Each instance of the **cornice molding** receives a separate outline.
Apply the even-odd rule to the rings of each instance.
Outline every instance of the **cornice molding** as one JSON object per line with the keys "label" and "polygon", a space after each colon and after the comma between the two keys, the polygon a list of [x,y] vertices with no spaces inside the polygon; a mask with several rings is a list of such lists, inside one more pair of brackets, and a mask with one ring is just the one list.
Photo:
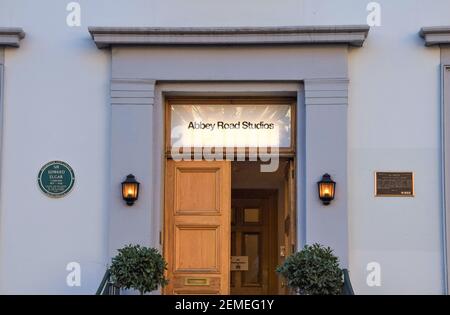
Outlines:
{"label": "cornice molding", "polygon": [[358,47],[362,46],[368,34],[370,27],[366,25],[350,25],[348,26],[306,26],[284,27],[198,27],[192,28],[188,27],[176,28],[130,27],[89,27],[89,33],[99,49],[108,48],[112,46],[130,45],[165,46],[181,45],[194,46],[226,46],[249,45],[302,45],[325,44],[340,44]]}
{"label": "cornice molding", "polygon": [[20,28],[4,27],[0,27],[0,46],[19,47],[20,45],[20,40],[24,38],[25,36],[25,32]]}
{"label": "cornice molding", "polygon": [[450,44],[450,26],[436,26],[432,27],[422,27],[419,33],[422,38],[424,38],[426,47],[427,46],[440,45]]}

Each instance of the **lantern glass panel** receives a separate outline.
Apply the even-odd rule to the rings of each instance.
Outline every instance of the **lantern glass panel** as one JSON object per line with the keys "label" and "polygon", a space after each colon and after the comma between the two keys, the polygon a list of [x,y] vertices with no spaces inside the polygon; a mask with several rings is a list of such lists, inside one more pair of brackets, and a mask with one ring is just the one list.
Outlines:
{"label": "lantern glass panel", "polygon": [[331,182],[324,182],[320,183],[320,197],[323,198],[333,198],[334,196],[335,184]]}
{"label": "lantern glass panel", "polygon": [[124,198],[131,199],[135,199],[137,198],[138,190],[138,184],[136,183],[124,183],[122,186],[122,193]]}

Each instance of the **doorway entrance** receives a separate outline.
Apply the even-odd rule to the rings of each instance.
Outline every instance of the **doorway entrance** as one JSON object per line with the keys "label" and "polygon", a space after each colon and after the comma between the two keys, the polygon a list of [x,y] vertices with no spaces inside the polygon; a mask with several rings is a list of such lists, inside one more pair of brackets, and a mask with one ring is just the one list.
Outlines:
{"label": "doorway entrance", "polygon": [[234,295],[257,295],[276,294],[277,290],[275,272],[277,261],[276,248],[277,232],[276,234],[277,226],[276,222],[277,216],[277,203],[278,191],[265,189],[241,189],[232,191],[231,224],[231,266],[230,293]]}
{"label": "doorway entrance", "polygon": [[294,186],[292,175],[294,163],[292,159],[281,160],[278,170],[272,173],[260,173],[260,162],[202,161],[184,161],[178,162],[168,159],[166,165],[166,176],[164,234],[164,255],[168,265],[167,275],[170,281],[163,293],[170,294],[226,294],[245,295],[286,294],[287,290],[282,280],[277,276],[275,269],[295,248],[296,240]]}
{"label": "doorway entrance", "polygon": [[[294,159],[281,159],[277,171],[268,173],[260,172],[261,162],[232,162],[231,251],[231,271],[230,294],[245,295],[283,294],[287,293],[283,279],[279,278],[274,269],[296,248],[291,245],[296,243],[294,220],[289,219],[295,216],[294,184],[292,174],[294,163]],[[243,261],[243,263],[235,264],[236,260]]]}
{"label": "doorway entrance", "polygon": [[[166,275],[170,282],[162,291],[166,294],[245,294],[258,295],[287,293],[282,280],[277,276],[275,269],[294,248],[296,237],[295,223],[296,219],[295,209],[294,154],[288,155],[294,142],[291,136],[281,157],[277,156],[277,168],[268,172],[263,170],[266,163],[249,157],[247,152],[236,161],[223,159],[213,160],[205,159],[176,161],[168,154],[166,158],[165,173],[163,253],[168,265]],[[211,141],[210,134],[213,130],[213,122],[202,121],[204,126],[211,126],[210,130],[197,130],[191,128],[191,122],[183,118],[186,112],[191,112],[190,105],[185,105],[179,113],[173,112],[180,125],[186,124],[190,137],[200,135]],[[196,116],[203,111],[216,115],[221,114],[213,104],[213,109],[198,107],[194,108]],[[260,134],[275,143],[281,134],[265,130]],[[169,143],[166,147],[168,153],[175,142],[170,132],[165,135]],[[277,109],[268,116],[275,117],[278,112],[291,114],[279,105]],[[247,108],[243,109],[237,106],[237,111],[245,116]],[[284,134],[292,135],[290,122]],[[273,108],[269,108],[261,111],[265,116]],[[255,117],[260,121],[260,125],[266,124],[261,117]],[[234,129],[237,138],[244,134]],[[250,114],[245,122],[252,125]],[[283,116],[285,120],[290,121],[290,117]],[[227,135],[221,131],[217,136]],[[277,121],[270,123],[276,125]]]}

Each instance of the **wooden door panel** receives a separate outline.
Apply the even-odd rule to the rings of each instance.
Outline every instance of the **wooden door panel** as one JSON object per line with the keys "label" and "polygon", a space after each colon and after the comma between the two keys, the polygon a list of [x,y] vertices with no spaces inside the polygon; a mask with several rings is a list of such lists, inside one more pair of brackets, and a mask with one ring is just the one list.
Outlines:
{"label": "wooden door panel", "polygon": [[221,168],[189,168],[177,167],[175,181],[176,188],[175,211],[178,214],[189,214],[206,213],[217,214],[220,210],[220,202]]}
{"label": "wooden door panel", "polygon": [[289,213],[289,218],[290,218],[289,222],[290,226],[289,231],[289,236],[288,253],[289,255],[293,254],[296,250],[297,232],[297,227],[296,220],[297,216],[296,211],[296,201],[295,182],[294,184],[295,176],[295,168],[294,161],[289,161],[288,187],[289,197],[288,203]]}
{"label": "wooden door panel", "polygon": [[174,272],[220,272],[219,240],[220,236],[219,226],[203,226],[181,225],[177,225],[175,229],[175,261]]}
{"label": "wooden door panel", "polygon": [[163,291],[167,294],[229,294],[230,233],[231,175],[230,161],[190,161],[176,162],[168,159],[166,167],[164,255],[168,263],[167,275],[169,279],[169,284]]}

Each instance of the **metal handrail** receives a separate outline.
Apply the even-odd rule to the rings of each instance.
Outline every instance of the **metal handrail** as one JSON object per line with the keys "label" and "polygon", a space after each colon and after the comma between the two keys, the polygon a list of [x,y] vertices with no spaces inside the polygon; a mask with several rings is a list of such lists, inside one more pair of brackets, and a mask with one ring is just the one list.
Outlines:
{"label": "metal handrail", "polygon": [[115,285],[111,280],[111,274],[109,269],[107,269],[99,286],[99,287],[96,292],[96,295],[120,295],[120,288]]}
{"label": "metal handrail", "polygon": [[348,269],[343,269],[344,280],[343,291],[343,295],[355,295],[350,279],[349,273]]}

